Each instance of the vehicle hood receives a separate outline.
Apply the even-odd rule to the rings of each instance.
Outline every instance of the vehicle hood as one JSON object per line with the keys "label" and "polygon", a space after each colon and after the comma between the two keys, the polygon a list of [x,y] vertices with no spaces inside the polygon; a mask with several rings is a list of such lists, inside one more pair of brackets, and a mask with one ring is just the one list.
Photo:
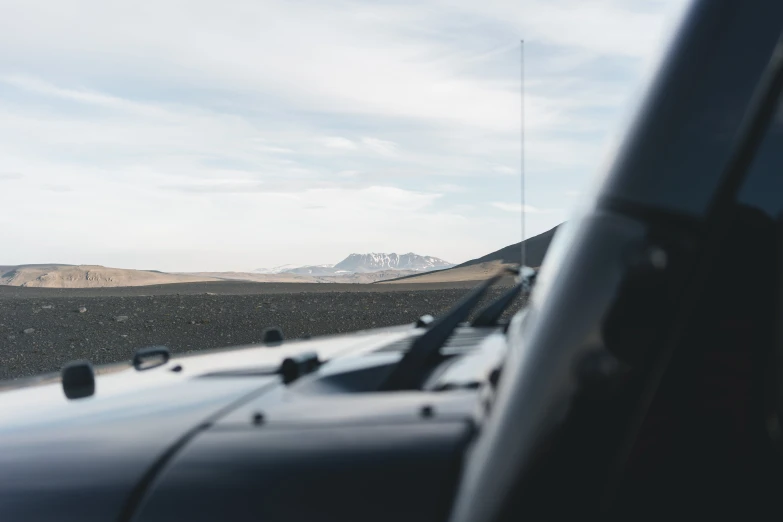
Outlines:
{"label": "vehicle hood", "polygon": [[252,370],[274,367],[287,357],[304,352],[316,352],[322,360],[372,351],[411,335],[414,329],[407,326],[325,337],[304,341],[288,342],[276,347],[254,345],[174,358],[164,365],[145,371],[114,367],[97,370],[95,396],[75,400],[67,400],[58,379],[47,379],[4,383],[5,391],[0,392],[0,514],[0,520],[47,520],[56,512],[58,521],[120,520],[147,477],[153,477],[154,465],[168,452],[187,442],[189,436],[205,424],[211,424],[246,402],[275,388],[280,382],[277,375]]}

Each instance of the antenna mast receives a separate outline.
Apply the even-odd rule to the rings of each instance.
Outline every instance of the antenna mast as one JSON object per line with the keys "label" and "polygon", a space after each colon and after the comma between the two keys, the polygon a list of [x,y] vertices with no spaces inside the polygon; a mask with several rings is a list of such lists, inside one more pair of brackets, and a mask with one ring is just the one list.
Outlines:
{"label": "antenna mast", "polygon": [[526,266],[525,224],[525,216],[526,212],[525,201],[525,162],[524,139],[525,135],[524,116],[524,40],[520,40],[520,91],[521,95],[520,104],[520,143],[521,147],[520,158],[521,186],[521,257],[520,268]]}

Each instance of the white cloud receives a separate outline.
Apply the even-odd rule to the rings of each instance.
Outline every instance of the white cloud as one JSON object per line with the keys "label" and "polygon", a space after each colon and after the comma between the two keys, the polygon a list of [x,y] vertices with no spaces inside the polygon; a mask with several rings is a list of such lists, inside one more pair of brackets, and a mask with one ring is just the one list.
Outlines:
{"label": "white cloud", "polygon": [[102,106],[109,108],[140,111],[145,111],[150,108],[142,104],[137,104],[124,99],[96,92],[84,90],[60,88],[35,78],[16,74],[0,76],[0,82],[22,89],[53,97],[74,101],[85,104]]}
{"label": "white cloud", "polygon": [[433,190],[440,192],[453,193],[464,193],[469,190],[464,186],[450,183],[440,183],[442,184],[437,184],[433,186]]}
{"label": "white cloud", "polygon": [[527,214],[542,214],[556,212],[561,212],[561,209],[544,209],[529,205],[524,205],[516,203],[494,202],[490,203],[494,207],[507,212],[520,213],[524,212]]}
{"label": "white cloud", "polygon": [[359,147],[351,140],[343,137],[333,136],[320,138],[318,141],[326,147],[337,149],[350,150],[355,150]]}
{"label": "white cloud", "polygon": [[53,192],[69,192],[73,190],[73,188],[67,185],[55,184],[48,184],[41,187],[45,190]]}
{"label": "white cloud", "polygon": [[519,170],[518,169],[514,169],[505,165],[496,165],[492,167],[493,171],[498,173],[505,174],[519,174]]}
{"label": "white cloud", "polygon": [[644,59],[660,45],[667,31],[688,3],[682,0],[668,0],[657,2],[633,2],[618,0],[530,0],[520,3],[509,0],[474,2],[470,0],[440,0],[441,7],[457,8],[470,15],[493,20],[504,26],[518,27],[527,42],[542,43],[577,49],[583,52],[600,56],[621,56]]}
{"label": "white cloud", "polygon": [[165,190],[171,190],[183,192],[206,193],[211,193],[215,194],[224,193],[238,193],[261,192],[269,191],[268,187],[263,181],[243,180],[205,180],[194,182],[188,182],[180,184],[162,185],[159,187]]}
{"label": "white cloud", "polygon": [[289,154],[294,152],[291,148],[280,147],[260,145],[260,146],[255,147],[259,150],[263,152]]}
{"label": "white cloud", "polygon": [[[127,57],[128,74],[137,74],[154,66],[162,81],[185,81],[222,88],[239,85],[299,102],[302,108],[338,113],[375,114],[473,125],[500,130],[517,129],[517,116],[518,90],[515,82],[486,80],[458,74],[467,62],[487,60],[497,48],[514,50],[509,44],[524,35],[528,40],[575,48],[584,56],[644,56],[659,35],[663,17],[658,13],[637,12],[624,4],[607,2],[448,2],[439,8],[342,2],[342,9],[311,2],[292,4],[283,1],[247,2],[202,2],[189,6],[186,16],[177,0],[157,1],[154,21],[145,10],[107,6],[96,0],[70,1],[67,9],[49,2],[17,1],[5,11],[4,22],[0,22],[0,43],[7,49],[29,49],[35,62],[62,55],[75,56],[76,66],[105,67],[107,58]],[[568,125],[573,121],[561,109],[564,98],[552,99],[544,93],[530,92],[527,98],[527,124],[532,128]],[[501,46],[455,49],[449,47],[448,19],[477,21],[467,28],[485,40],[502,42]],[[479,20],[498,25],[498,34],[480,35]],[[72,31],[86,20],[91,20],[91,31]],[[130,59],[149,48],[147,62]],[[31,40],[31,34],[48,34],[45,40]]]}
{"label": "white cloud", "polygon": [[341,178],[353,178],[357,177],[360,173],[356,170],[344,170],[339,172],[338,171],[337,176]]}
{"label": "white cloud", "polygon": [[398,146],[394,142],[373,138],[365,137],[361,139],[363,144],[376,153],[382,156],[392,156],[396,154]]}
{"label": "white cloud", "polygon": [[[438,194],[409,191],[386,186],[376,186],[360,189],[315,189],[293,192],[227,192],[214,199],[208,192],[147,191],[142,186],[122,185],[102,190],[103,199],[95,201],[93,192],[86,190],[63,194],[41,193],[32,198],[26,189],[12,194],[0,191],[0,207],[6,208],[12,199],[21,197],[30,201],[13,216],[0,211],[0,240],[20,241],[38,227],[46,227],[48,234],[46,243],[33,242],[25,249],[27,256],[58,250],[61,262],[82,262],[135,268],[154,267],[163,270],[200,270],[249,269],[265,259],[275,262],[282,259],[301,264],[311,263],[313,258],[337,261],[351,251],[393,249],[426,253],[456,260],[468,258],[452,242],[433,243],[429,236],[434,234],[453,239],[459,237],[478,251],[491,248],[499,238],[478,233],[487,223],[467,219],[452,212],[437,210],[433,205],[442,197]],[[4,262],[13,263],[30,261],[18,251],[8,251]],[[73,234],[74,227],[89,224],[91,234]],[[91,237],[101,237],[99,245]]]}

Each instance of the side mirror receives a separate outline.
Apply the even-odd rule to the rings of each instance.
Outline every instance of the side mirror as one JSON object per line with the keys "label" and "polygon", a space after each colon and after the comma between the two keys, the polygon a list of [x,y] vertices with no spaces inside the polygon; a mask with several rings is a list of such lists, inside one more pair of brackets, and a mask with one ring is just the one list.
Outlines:
{"label": "side mirror", "polygon": [[519,281],[522,285],[522,289],[525,294],[531,292],[536,280],[538,272],[538,269],[527,266],[522,266],[519,271]]}

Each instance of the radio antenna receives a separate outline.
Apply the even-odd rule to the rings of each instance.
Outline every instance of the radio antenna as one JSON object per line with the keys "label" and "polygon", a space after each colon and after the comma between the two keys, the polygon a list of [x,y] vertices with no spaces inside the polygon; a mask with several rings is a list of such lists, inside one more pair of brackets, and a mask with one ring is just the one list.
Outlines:
{"label": "radio antenna", "polygon": [[525,156],[524,141],[525,135],[524,116],[525,112],[524,101],[524,40],[520,40],[520,92],[521,96],[520,103],[520,162],[521,184],[521,259],[520,268],[526,266],[525,222],[526,207],[525,204]]}

